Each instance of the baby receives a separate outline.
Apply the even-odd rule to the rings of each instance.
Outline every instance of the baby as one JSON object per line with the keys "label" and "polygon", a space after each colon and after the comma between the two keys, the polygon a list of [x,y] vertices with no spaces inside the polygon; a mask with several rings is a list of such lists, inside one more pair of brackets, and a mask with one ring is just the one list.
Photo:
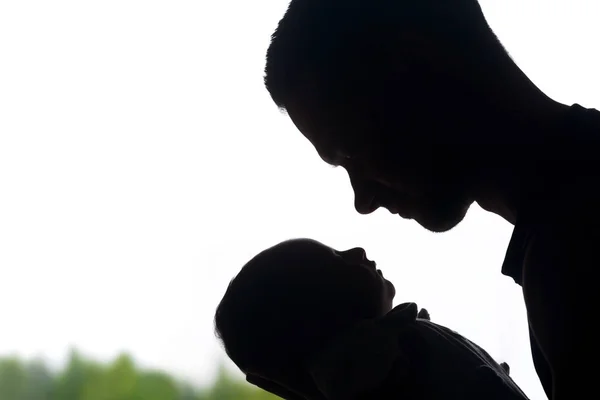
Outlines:
{"label": "baby", "polygon": [[283,242],[260,253],[247,263],[229,285],[215,315],[215,328],[229,357],[245,374],[249,382],[288,400],[414,399],[523,400],[527,398],[508,375],[508,366],[496,363],[483,349],[451,330],[430,322],[427,310],[418,311],[415,303],[408,303],[392,308],[395,289],[360,247],[340,252],[311,239],[296,239]]}

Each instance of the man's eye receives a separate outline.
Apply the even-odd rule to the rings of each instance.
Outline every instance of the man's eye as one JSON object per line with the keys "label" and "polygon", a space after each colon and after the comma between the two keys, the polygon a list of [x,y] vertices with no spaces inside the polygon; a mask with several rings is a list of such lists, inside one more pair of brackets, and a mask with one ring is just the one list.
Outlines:
{"label": "man's eye", "polygon": [[335,166],[343,166],[347,164],[349,162],[353,160],[354,159],[350,156],[346,154],[342,154],[338,153],[335,158],[332,159],[330,163],[331,164]]}
{"label": "man's eye", "polygon": [[345,155],[340,158],[340,162],[339,165],[344,167],[348,167],[354,164],[356,164],[357,158],[349,155]]}

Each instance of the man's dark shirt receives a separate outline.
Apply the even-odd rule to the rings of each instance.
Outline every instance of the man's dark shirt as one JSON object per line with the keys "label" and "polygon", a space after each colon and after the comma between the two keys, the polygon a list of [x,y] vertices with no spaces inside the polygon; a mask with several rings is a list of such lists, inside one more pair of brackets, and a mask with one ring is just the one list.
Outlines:
{"label": "man's dark shirt", "polygon": [[[595,165],[600,163],[600,112],[594,109],[587,109],[575,104],[570,108],[565,124],[556,136],[557,140],[546,144],[560,147],[562,140],[566,139],[568,143],[560,153],[562,160],[547,163],[542,167],[551,179],[532,182],[527,189],[530,194],[521,202],[514,228],[502,267],[502,274],[512,278],[518,285],[523,286],[523,269],[527,250],[535,233],[550,229],[550,225],[560,226],[560,219],[569,218],[569,213],[582,213],[589,207],[595,208],[599,194],[594,183],[599,180],[600,174],[595,174],[598,169]],[[549,366],[530,329],[530,341],[535,368],[544,389],[550,399],[552,396],[552,374]],[[571,141],[569,136],[576,139]]]}
{"label": "man's dark shirt", "polygon": [[[555,146],[564,148],[562,160],[556,162],[552,165],[544,165],[543,168],[550,169],[559,176],[546,184],[542,182],[531,182],[531,185],[537,186],[537,190],[533,190],[522,202],[502,267],[502,273],[510,277],[521,286],[523,282],[523,264],[528,245],[535,231],[543,228],[544,224],[551,222],[546,219],[554,219],[557,212],[562,211],[557,207],[564,206],[564,201],[570,201],[580,204],[582,199],[573,198],[573,189],[583,174],[584,183],[589,183],[589,179],[600,179],[600,175],[596,176],[586,162],[600,163],[600,112],[594,109],[587,109],[575,104],[570,107],[565,124],[560,131],[557,140],[549,142],[546,146]],[[589,203],[589,193],[584,193],[586,188],[576,188],[575,193],[587,197],[585,203]],[[563,145],[560,137],[566,138],[569,142]],[[595,186],[587,190],[594,192],[598,191]],[[568,136],[578,138],[571,142]],[[582,155],[580,159],[575,158],[578,154]]]}

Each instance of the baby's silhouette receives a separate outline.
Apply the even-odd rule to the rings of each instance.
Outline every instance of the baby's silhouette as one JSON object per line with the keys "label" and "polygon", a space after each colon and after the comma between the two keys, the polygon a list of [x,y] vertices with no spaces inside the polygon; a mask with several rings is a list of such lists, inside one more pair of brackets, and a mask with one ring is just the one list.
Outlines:
{"label": "baby's silhouette", "polygon": [[408,399],[430,400],[522,400],[527,398],[508,375],[508,364],[499,365],[483,349],[451,330],[430,322],[428,312],[410,302],[392,308],[395,289],[360,247],[340,252],[311,239],[297,239],[280,243],[262,252],[249,261],[231,282],[216,312],[215,321],[216,331],[232,361],[245,373],[248,381],[288,400]]}

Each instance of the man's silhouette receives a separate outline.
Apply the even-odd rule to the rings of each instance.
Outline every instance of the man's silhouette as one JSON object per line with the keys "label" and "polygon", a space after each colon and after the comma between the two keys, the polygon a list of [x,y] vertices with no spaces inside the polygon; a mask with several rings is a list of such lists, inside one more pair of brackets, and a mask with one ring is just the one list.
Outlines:
{"label": "man's silhouette", "polygon": [[600,266],[596,246],[600,241],[600,216],[596,211],[600,196],[595,187],[600,157],[600,113],[596,110],[560,104],[541,92],[512,60],[489,27],[476,0],[293,0],[274,34],[267,55],[265,83],[275,103],[284,110],[327,163],[347,169],[355,194],[355,208],[364,215],[382,207],[404,218],[413,219],[430,231],[446,232],[462,221],[472,202],[516,225],[502,270],[522,286],[527,307],[535,367],[548,396],[555,400],[572,398],[593,388],[596,369],[578,357],[598,358],[595,329],[588,322],[598,299],[593,271]]}

